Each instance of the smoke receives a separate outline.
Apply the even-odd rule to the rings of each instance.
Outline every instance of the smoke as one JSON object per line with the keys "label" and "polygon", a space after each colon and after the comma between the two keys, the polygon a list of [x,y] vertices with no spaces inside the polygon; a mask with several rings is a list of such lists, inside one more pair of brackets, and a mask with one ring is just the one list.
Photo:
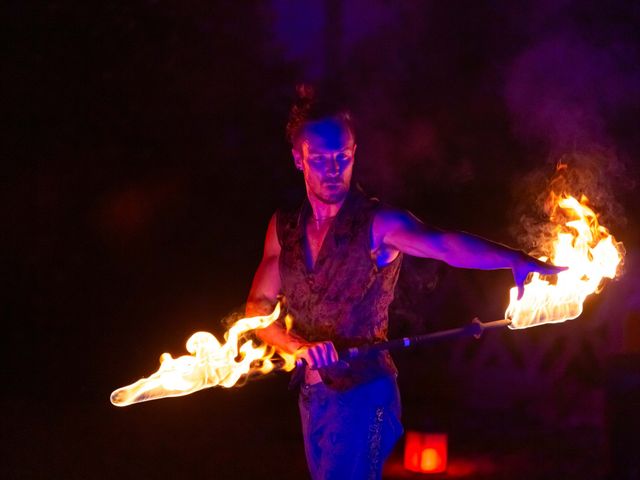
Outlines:
{"label": "smoke", "polygon": [[543,143],[550,151],[560,151],[568,149],[583,149],[593,144],[610,144],[613,140],[609,134],[609,129],[616,116],[627,109],[640,106],[640,69],[631,67],[637,50],[636,45],[620,40],[597,46],[584,41],[577,32],[563,32],[539,40],[519,55],[512,64],[506,83],[505,94],[506,103],[512,117],[513,132],[525,141]]}
{"label": "smoke", "polygon": [[551,213],[549,201],[552,194],[559,195],[567,194],[578,198],[587,197],[589,205],[598,215],[598,222],[610,230],[624,228],[627,221],[623,206],[619,200],[621,189],[625,190],[634,186],[634,182],[628,178],[624,164],[617,159],[614,152],[603,149],[592,149],[588,151],[575,151],[564,154],[556,158],[557,163],[533,170],[522,178],[514,188],[513,196],[518,200],[513,212],[515,217],[511,231],[519,246],[536,255],[549,255],[549,249],[555,236],[555,224],[550,223],[549,218]]}
{"label": "smoke", "polygon": [[[510,115],[512,131],[542,163],[518,179],[512,188],[515,202],[511,232],[520,246],[538,255],[547,253],[552,227],[548,221],[547,202],[550,192],[588,198],[590,206],[598,213],[600,223],[610,228],[625,228],[626,220],[621,198],[636,185],[627,152],[621,147],[616,125],[630,121],[634,110],[640,107],[640,69],[633,59],[637,58],[638,48],[621,25],[614,26],[603,21],[588,38],[586,29],[564,21],[556,32],[541,34],[513,60],[506,79],[504,97]],[[568,167],[555,170],[557,164],[564,164]]]}
{"label": "smoke", "polygon": [[272,0],[265,9],[270,38],[265,50],[268,61],[293,66],[297,80],[321,81],[329,78],[338,83],[352,101],[359,127],[357,176],[364,184],[390,201],[412,204],[426,190],[439,189],[449,191],[520,175],[532,163],[547,169],[547,161],[573,151],[589,152],[619,146],[627,141],[633,147],[632,132],[627,126],[640,104],[640,73],[634,8],[621,1],[594,5],[570,0],[556,1],[541,0],[524,5],[500,1],[467,3],[464,8],[439,2],[397,2],[352,0],[299,2]]}

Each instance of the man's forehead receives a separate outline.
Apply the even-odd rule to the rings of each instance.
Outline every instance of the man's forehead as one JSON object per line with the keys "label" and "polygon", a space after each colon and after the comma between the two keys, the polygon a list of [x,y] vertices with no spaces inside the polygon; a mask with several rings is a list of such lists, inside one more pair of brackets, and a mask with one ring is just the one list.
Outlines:
{"label": "man's forehead", "polygon": [[354,142],[353,136],[347,125],[342,120],[330,118],[308,123],[304,128],[301,141],[306,142],[310,151],[330,151],[343,150],[353,146]]}

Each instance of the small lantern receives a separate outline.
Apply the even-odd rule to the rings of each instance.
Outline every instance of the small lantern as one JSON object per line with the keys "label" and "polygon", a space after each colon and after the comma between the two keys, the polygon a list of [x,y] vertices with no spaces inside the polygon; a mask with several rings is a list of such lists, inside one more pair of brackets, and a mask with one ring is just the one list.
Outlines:
{"label": "small lantern", "polygon": [[404,468],[410,471],[422,473],[441,473],[446,471],[447,467],[447,434],[439,433],[426,433],[409,431],[406,433],[404,457]]}

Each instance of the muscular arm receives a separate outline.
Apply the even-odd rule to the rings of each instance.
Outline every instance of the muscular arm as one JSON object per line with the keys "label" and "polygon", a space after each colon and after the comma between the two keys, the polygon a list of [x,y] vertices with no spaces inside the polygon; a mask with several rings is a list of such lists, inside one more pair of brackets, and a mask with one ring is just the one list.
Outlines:
{"label": "muscular arm", "polygon": [[[265,315],[271,313],[277,301],[277,297],[281,287],[278,262],[281,248],[277,238],[276,225],[276,215],[274,214],[269,222],[264,247],[263,257],[254,276],[246,307],[246,316]],[[256,332],[259,338],[265,342],[289,353],[293,353],[305,344],[302,339],[286,332],[285,328],[279,323],[275,322],[267,327]]]}
{"label": "muscular arm", "polygon": [[[276,303],[281,287],[279,268],[279,257],[281,249],[277,236],[276,223],[276,215],[274,214],[269,223],[266,236],[263,257],[254,276],[247,303],[245,312],[247,316],[265,315],[271,313]],[[275,322],[267,327],[256,331],[257,336],[266,343],[272,345],[281,350],[305,359],[311,368],[318,368],[329,364],[337,360],[337,353],[331,342],[312,343],[286,330],[280,323]]]}
{"label": "muscular arm", "polygon": [[383,209],[375,217],[373,227],[373,236],[374,248],[381,248],[392,252],[402,252],[410,255],[441,260],[455,267],[480,269],[487,270],[508,268],[512,269],[520,299],[524,291],[524,282],[528,274],[534,271],[544,274],[555,274],[565,269],[547,264],[527,255],[523,252],[485,239],[478,236],[462,232],[446,231],[426,225],[409,212],[393,209]]}

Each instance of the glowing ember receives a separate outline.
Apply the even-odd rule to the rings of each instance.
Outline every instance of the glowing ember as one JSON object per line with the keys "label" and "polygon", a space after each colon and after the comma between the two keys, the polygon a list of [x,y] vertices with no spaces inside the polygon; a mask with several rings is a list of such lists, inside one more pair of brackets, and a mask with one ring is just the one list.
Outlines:
{"label": "glowing ember", "polygon": [[542,324],[561,322],[578,317],[582,313],[583,303],[588,295],[600,292],[604,278],[614,279],[624,253],[623,245],[615,240],[604,226],[599,225],[596,214],[587,205],[588,199],[583,195],[580,201],[569,195],[558,196],[552,193],[550,198],[551,206],[550,220],[556,226],[551,257],[540,257],[541,260],[548,260],[555,265],[568,266],[568,270],[562,272],[557,275],[557,282],[552,284],[537,273],[532,274],[532,279],[526,286],[524,295],[520,301],[517,300],[517,287],[510,290],[510,303],[504,315],[513,321],[509,328],[515,329],[526,328]]}
{"label": "glowing ember", "polygon": [[[159,370],[147,378],[143,378],[131,385],[118,389],[111,394],[111,402],[117,406],[125,406],[145,401],[168,397],[184,396],[206,388],[216,386],[233,387],[242,376],[257,373],[267,373],[275,368],[271,359],[276,350],[265,345],[255,346],[252,340],[242,340],[248,333],[254,330],[266,327],[277,319],[280,313],[279,303],[270,315],[239,319],[225,334],[226,343],[222,344],[209,332],[197,332],[190,337],[186,344],[188,354],[174,359],[169,353],[164,353],[160,359],[161,364]],[[295,367],[295,357],[282,352],[277,352],[285,361],[284,366],[279,368],[289,371]]]}

